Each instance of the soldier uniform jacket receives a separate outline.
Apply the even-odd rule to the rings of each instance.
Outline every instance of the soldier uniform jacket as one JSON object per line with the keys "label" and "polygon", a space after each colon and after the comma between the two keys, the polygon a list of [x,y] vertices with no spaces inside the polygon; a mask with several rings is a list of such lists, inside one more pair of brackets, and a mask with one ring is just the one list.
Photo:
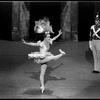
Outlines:
{"label": "soldier uniform jacket", "polygon": [[92,25],[90,29],[90,36],[89,40],[91,41],[92,39],[96,40],[100,40],[100,26]]}

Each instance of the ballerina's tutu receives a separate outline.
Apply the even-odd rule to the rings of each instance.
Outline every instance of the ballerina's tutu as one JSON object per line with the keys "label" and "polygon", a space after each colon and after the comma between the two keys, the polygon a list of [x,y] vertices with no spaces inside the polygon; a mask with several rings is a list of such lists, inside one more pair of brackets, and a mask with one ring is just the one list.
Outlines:
{"label": "ballerina's tutu", "polygon": [[28,57],[31,58],[45,58],[47,56],[52,56],[54,55],[50,52],[43,53],[37,52],[30,52],[32,53],[28,54]]}
{"label": "ballerina's tutu", "polygon": [[44,58],[46,55],[46,53],[40,54],[42,53],[36,52],[28,54],[28,57],[33,58]]}

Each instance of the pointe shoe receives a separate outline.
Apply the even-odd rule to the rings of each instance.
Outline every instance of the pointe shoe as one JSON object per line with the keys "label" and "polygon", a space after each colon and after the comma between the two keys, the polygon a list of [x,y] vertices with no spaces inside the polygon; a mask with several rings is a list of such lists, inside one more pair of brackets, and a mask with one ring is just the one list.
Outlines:
{"label": "pointe shoe", "polygon": [[46,87],[42,86],[39,88],[42,90],[42,94],[44,92],[45,88]]}
{"label": "pointe shoe", "polygon": [[65,52],[60,49],[59,48],[60,53],[64,55],[67,54]]}

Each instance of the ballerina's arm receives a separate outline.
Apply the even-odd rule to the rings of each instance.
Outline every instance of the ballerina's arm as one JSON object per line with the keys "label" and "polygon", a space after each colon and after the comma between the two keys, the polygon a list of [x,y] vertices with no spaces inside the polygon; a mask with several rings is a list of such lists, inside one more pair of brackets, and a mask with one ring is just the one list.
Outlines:
{"label": "ballerina's arm", "polygon": [[52,42],[58,38],[62,33],[61,30],[60,30],[58,35],[51,39],[52,41]]}
{"label": "ballerina's arm", "polygon": [[40,46],[40,42],[42,41],[38,41],[37,43],[30,42],[30,43],[27,42],[23,39],[22,38],[23,43],[31,46]]}

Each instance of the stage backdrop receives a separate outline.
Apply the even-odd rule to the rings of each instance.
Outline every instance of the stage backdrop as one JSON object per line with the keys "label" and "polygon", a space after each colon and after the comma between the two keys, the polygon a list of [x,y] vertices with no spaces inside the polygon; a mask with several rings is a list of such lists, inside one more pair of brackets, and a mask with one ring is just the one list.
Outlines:
{"label": "stage backdrop", "polygon": [[24,39],[28,39],[29,31],[29,19],[30,15],[29,8],[29,2],[26,2],[26,3],[22,1],[13,1],[12,4],[12,40],[20,40],[24,38]]}
{"label": "stage backdrop", "polygon": [[95,2],[90,1],[86,2],[88,1],[84,2],[81,2],[81,0],[78,4],[78,40],[79,42],[84,41],[89,41],[90,28],[92,24],[93,26],[94,23],[94,12],[96,5],[95,7]]}
{"label": "stage backdrop", "polygon": [[11,40],[12,38],[11,32],[12,32],[11,26],[12,18],[12,2],[0,2],[0,39],[3,40]]}
{"label": "stage backdrop", "polygon": [[[37,21],[42,18],[44,17],[48,17],[50,21],[51,26],[52,24],[53,30],[55,33],[55,34],[50,37],[57,35],[59,30],[60,30],[61,26],[60,28],[61,21],[60,17],[61,19],[61,6],[60,2],[44,2],[40,1],[42,2],[30,2],[30,23],[29,27],[30,25],[29,30],[29,36],[30,40],[32,40],[37,41],[41,39],[42,41],[43,39],[43,35],[42,34],[40,35],[39,33],[39,35],[34,32],[34,29],[35,21]],[[60,38],[59,36],[58,41]]]}
{"label": "stage backdrop", "polygon": [[78,24],[78,2],[76,1],[67,1],[65,2],[66,4],[64,6],[63,11],[62,9],[61,20],[62,18],[61,23],[61,27],[63,31],[62,38],[63,40],[68,41],[76,41],[77,43],[78,39],[78,34],[77,30]]}
{"label": "stage backdrop", "polygon": [[[20,40],[23,38],[27,39],[28,38],[35,40],[39,39],[39,37],[37,36],[35,36],[34,29],[34,23],[35,21],[40,19],[45,16],[49,17],[50,19],[51,24],[56,36],[58,33],[58,31],[61,27],[63,31],[61,38],[61,39],[67,41],[67,40],[71,40],[75,39],[73,38],[76,34],[76,40],[74,41],[88,41],[89,39],[90,28],[94,23],[94,19],[96,12],[99,12],[100,14],[100,2],[94,1],[79,2],[75,1],[55,2],[30,2],[16,1],[12,1],[10,2],[0,2],[0,39],[7,40]],[[62,3],[63,5],[63,6],[61,5]]]}

